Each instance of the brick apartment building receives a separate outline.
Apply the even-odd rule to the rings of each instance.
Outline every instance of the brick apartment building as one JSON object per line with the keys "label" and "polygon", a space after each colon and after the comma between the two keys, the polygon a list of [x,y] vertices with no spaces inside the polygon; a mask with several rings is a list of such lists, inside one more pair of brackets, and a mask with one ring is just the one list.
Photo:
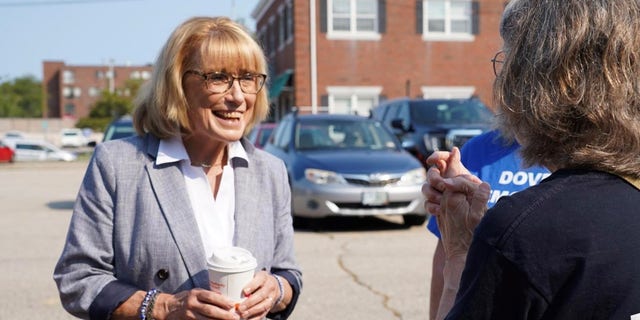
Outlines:
{"label": "brick apartment building", "polygon": [[256,22],[256,33],[266,52],[270,63],[270,97],[273,105],[272,116],[277,120],[294,106],[305,112],[357,113],[368,116],[370,108],[382,100],[405,96],[430,98],[443,97],[468,97],[475,95],[488,105],[492,102],[492,84],[494,77],[490,60],[501,46],[498,28],[505,0],[308,0],[260,0],[251,13]]}
{"label": "brick apartment building", "polygon": [[43,87],[46,99],[46,109],[45,118],[67,118],[76,119],[88,116],[92,107],[105,90],[123,95],[129,94],[124,88],[128,79],[140,79],[145,80],[151,77],[152,65],[138,66],[98,65],[88,66],[68,65],[61,61],[43,61]]}

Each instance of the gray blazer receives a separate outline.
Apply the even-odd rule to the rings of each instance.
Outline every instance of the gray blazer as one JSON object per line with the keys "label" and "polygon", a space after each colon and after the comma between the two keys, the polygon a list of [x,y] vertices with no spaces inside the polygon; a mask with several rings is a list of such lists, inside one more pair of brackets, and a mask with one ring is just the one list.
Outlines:
{"label": "gray blazer", "polygon": [[[204,250],[179,165],[175,163],[158,166],[154,164],[160,141],[148,133],[145,137],[134,137],[106,142],[97,146],[79,191],[64,248],[54,271],[54,276],[64,308],[74,315],[83,318],[107,318],[114,309],[136,291],[157,288],[164,292],[173,293],[194,288],[209,288]],[[243,139],[249,162],[237,157],[232,160],[235,175],[236,197],[234,240],[236,244],[251,251],[257,258],[258,268],[277,272],[285,277],[299,293],[301,286],[301,272],[294,259],[293,230],[290,209],[290,190],[285,167],[281,160],[253,146]]]}

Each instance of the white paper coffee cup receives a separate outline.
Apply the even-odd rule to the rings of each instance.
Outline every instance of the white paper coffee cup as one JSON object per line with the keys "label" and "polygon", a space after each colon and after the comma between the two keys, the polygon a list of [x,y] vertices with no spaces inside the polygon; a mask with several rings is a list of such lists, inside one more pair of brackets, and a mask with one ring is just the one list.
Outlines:
{"label": "white paper coffee cup", "polygon": [[257,261],[248,250],[238,247],[224,247],[214,249],[213,255],[207,259],[207,264],[209,275],[209,279],[212,290],[218,290],[224,295],[236,301],[240,301],[244,299],[242,289],[250,282],[254,275],[257,265]]}

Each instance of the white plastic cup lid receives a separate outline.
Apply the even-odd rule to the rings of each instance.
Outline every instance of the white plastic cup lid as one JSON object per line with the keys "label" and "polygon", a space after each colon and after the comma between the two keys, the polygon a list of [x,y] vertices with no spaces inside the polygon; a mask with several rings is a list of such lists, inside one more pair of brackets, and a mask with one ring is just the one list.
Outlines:
{"label": "white plastic cup lid", "polygon": [[242,272],[257,268],[257,261],[249,251],[240,247],[222,247],[214,249],[214,253],[207,261],[208,267],[213,270],[220,272],[225,272],[229,273]]}

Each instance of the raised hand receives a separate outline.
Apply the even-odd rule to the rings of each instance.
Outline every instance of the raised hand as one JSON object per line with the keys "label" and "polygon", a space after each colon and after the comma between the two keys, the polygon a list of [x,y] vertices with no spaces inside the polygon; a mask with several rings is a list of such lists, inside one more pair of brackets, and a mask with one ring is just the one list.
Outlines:
{"label": "raised hand", "polygon": [[445,188],[442,197],[441,214],[436,216],[441,234],[446,257],[448,259],[458,256],[465,257],[470,246],[473,236],[473,232],[483,216],[487,209],[487,202],[489,198],[490,188],[488,184],[484,182],[478,184],[467,175],[444,179]]}

